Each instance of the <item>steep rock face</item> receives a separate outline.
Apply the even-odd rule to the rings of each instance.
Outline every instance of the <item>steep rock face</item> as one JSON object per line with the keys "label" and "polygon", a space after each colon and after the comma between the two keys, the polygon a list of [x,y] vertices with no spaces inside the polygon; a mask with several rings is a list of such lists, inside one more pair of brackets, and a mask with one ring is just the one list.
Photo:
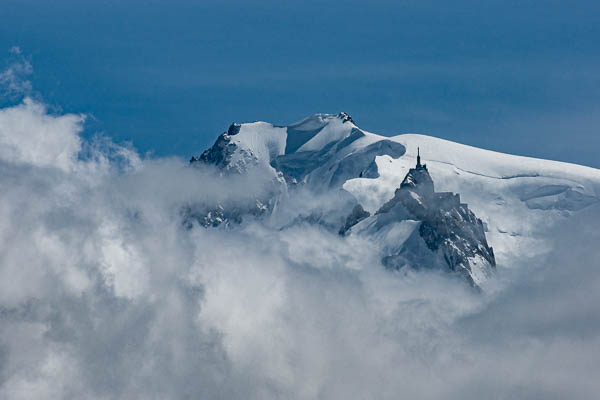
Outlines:
{"label": "steep rock face", "polygon": [[[496,264],[493,250],[487,243],[483,223],[460,199],[459,194],[435,192],[433,181],[426,167],[419,164],[410,170],[390,201],[384,204],[372,217],[364,218],[365,214],[358,211],[347,221],[358,220],[356,231],[371,234],[403,221],[417,221],[418,224],[404,224],[405,233],[399,245],[389,245],[384,248],[383,262],[388,268],[399,269],[406,266],[447,269],[458,273],[466,278],[473,286],[478,286],[484,281]],[[345,226],[343,232],[351,228]],[[357,216],[364,217],[361,221]]]}
{"label": "steep rock face", "polygon": [[[273,128],[272,125],[264,123],[252,123],[254,129],[248,129],[251,133],[241,134],[242,126],[244,125],[233,123],[228,130],[220,135],[212,147],[206,150],[198,157],[192,157],[189,164],[204,163],[211,164],[226,172],[231,172],[244,173],[250,168],[261,164],[265,164],[265,153],[269,154],[278,152],[277,148],[282,146],[278,142],[285,141],[285,137],[281,138],[277,138],[273,141],[269,141],[268,135],[264,133],[265,131],[272,133],[269,128]],[[272,129],[275,137],[279,133]],[[259,145],[254,145],[257,141]]]}
{"label": "steep rock face", "polygon": [[193,167],[200,167],[204,165],[215,166],[223,175],[233,174],[264,173],[268,180],[262,183],[265,187],[258,191],[256,195],[243,201],[230,200],[215,204],[191,204],[183,208],[180,213],[183,219],[183,225],[190,229],[196,224],[205,227],[230,226],[241,223],[246,217],[255,218],[267,214],[273,209],[279,195],[287,190],[282,174],[274,170],[266,161],[266,157],[274,157],[282,151],[284,145],[285,137],[281,130],[263,122],[244,124],[252,126],[246,132],[242,132],[244,125],[235,123],[231,124],[228,131],[220,134],[213,146],[206,150],[198,157],[192,157],[189,164]]}
{"label": "steep rock face", "polygon": [[357,204],[353,209],[346,219],[345,225],[339,230],[340,235],[344,235],[350,228],[366,218],[370,217],[370,213],[364,210],[360,204]]}

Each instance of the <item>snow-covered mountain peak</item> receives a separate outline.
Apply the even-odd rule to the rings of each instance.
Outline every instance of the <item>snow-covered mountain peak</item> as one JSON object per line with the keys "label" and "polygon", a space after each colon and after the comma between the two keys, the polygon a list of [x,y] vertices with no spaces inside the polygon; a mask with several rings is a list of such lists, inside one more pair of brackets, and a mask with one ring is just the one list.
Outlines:
{"label": "snow-covered mountain peak", "polygon": [[353,119],[352,118],[348,113],[342,111],[336,116],[341,119],[342,119],[343,122],[350,122],[354,123]]}
{"label": "snow-covered mountain peak", "polygon": [[[499,153],[424,135],[409,134],[387,137],[367,132],[357,127],[347,113],[333,114],[315,114],[289,126],[277,126],[264,122],[233,124],[227,132],[220,135],[214,145],[193,162],[201,161],[216,165],[224,170],[245,171],[249,165],[263,165],[288,188],[298,184],[317,192],[336,191],[354,202],[348,210],[343,210],[353,223],[370,215],[374,216],[390,201],[401,186],[414,186],[406,192],[416,200],[432,194],[435,181],[435,192],[459,193],[463,202],[454,208],[463,220],[481,220],[481,226],[499,265],[511,266],[526,257],[535,257],[546,252],[542,237],[547,230],[582,209],[600,204],[600,170],[573,164]],[[381,229],[371,233],[374,239],[382,241],[389,235],[397,245],[409,239],[405,235],[415,231],[417,222],[409,220],[387,224],[376,223]],[[474,222],[463,233],[481,236],[479,224]],[[419,147],[425,170],[415,168]],[[346,230],[343,219],[339,228]],[[379,221],[389,216],[369,219]],[[462,204],[468,204],[468,209],[462,210]],[[472,259],[479,265],[485,261]],[[426,204],[439,205],[437,200]],[[420,184],[430,180],[430,186]],[[427,193],[419,193],[425,187]]]}
{"label": "snow-covered mountain peak", "polygon": [[229,170],[244,170],[250,164],[260,164],[269,165],[279,156],[296,153],[320,151],[329,144],[343,140],[360,131],[353,122],[352,117],[344,112],[337,114],[315,114],[288,126],[278,126],[265,122],[259,121],[248,123],[232,123],[227,132],[220,135],[215,144],[198,158],[192,158],[192,162],[203,160]]}
{"label": "snow-covered mountain peak", "polygon": [[289,125],[287,126],[299,130],[312,130],[321,128],[335,119],[339,119],[343,123],[349,122],[354,124],[352,117],[347,113],[343,111],[337,114],[317,113],[309,116],[295,123]]}
{"label": "snow-covered mountain peak", "polygon": [[493,250],[487,243],[483,222],[469,208],[467,204],[461,202],[459,195],[449,192],[435,192],[433,181],[426,166],[420,163],[420,157],[417,157],[417,165],[409,170],[393,197],[371,216],[360,207],[353,210],[341,232],[343,234],[356,234],[370,238],[376,238],[375,242],[380,249],[383,264],[392,269],[399,269],[410,266],[416,268],[434,268],[456,272],[465,278],[474,286],[479,287],[486,282],[496,264]]}
{"label": "snow-covered mountain peak", "polygon": [[353,129],[358,129],[349,114],[342,112],[336,115],[332,114],[314,114],[294,124],[287,126],[287,142],[285,154],[289,154],[297,152],[320,150],[329,143],[343,139],[347,137],[351,134]]}

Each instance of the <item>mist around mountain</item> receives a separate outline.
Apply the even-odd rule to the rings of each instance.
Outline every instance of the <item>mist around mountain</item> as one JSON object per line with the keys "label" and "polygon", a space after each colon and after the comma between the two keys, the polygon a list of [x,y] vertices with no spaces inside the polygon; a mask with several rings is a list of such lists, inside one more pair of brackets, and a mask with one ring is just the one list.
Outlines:
{"label": "mist around mountain", "polygon": [[285,127],[262,122],[234,124],[210,148],[189,160],[144,156],[101,135],[89,141],[80,137],[85,116],[53,113],[40,101],[27,99],[0,112],[0,398],[106,399],[191,398],[232,399],[336,399],[363,398],[478,399],[482,398],[593,399],[600,389],[596,376],[600,366],[599,267],[600,171],[576,165],[496,153],[421,135],[380,136],[363,130],[348,114],[317,114]]}
{"label": "mist around mountain", "polygon": [[[314,195],[330,194],[344,200],[317,205],[303,221],[321,224],[344,235],[362,235],[380,248],[382,263],[389,269],[440,269],[457,273],[473,286],[480,289],[492,276],[497,262],[494,251],[488,244],[487,235],[498,246],[500,263],[510,265],[537,251],[536,241],[550,226],[560,224],[564,217],[599,202],[600,176],[597,170],[575,165],[496,153],[421,135],[401,135],[389,138],[361,130],[347,112],[336,114],[315,114],[289,126],[276,126],[263,122],[232,124],[226,132],[219,136],[213,146],[190,161],[192,166],[209,165],[228,175],[260,170],[272,178],[271,190],[245,207],[216,205],[213,209],[190,208],[188,221],[196,220],[203,226],[238,223],[246,216],[268,216],[271,222],[277,219],[276,203],[282,199],[295,197],[298,191],[305,190]],[[429,168],[420,161],[419,148],[427,156]],[[522,243],[528,242],[531,248],[523,251]],[[433,186],[442,187],[444,191],[435,191]]]}

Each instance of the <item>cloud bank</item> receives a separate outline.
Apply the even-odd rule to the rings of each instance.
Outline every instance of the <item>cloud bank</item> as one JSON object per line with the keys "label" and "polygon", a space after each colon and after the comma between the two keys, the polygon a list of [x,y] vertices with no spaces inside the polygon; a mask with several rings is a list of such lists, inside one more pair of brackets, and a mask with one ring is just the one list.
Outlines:
{"label": "cloud bank", "polygon": [[596,205],[571,216],[559,232],[547,232],[553,251],[547,258],[530,260],[517,268],[499,268],[496,289],[482,294],[474,293],[460,281],[432,272],[391,273],[382,267],[374,247],[365,238],[342,238],[322,225],[290,222],[300,213],[335,207],[332,199],[297,197],[282,201],[276,218],[247,220],[237,228],[187,229],[182,220],[181,207],[226,201],[247,203],[269,185],[262,176],[224,177],[209,168],[190,168],[179,158],[141,158],[133,148],[116,145],[106,138],[81,139],[84,115],[52,115],[41,102],[26,98],[22,103],[0,110],[0,385],[0,399],[182,399],[193,398],[222,399],[475,398],[594,398],[599,389],[600,316],[596,305],[600,299],[599,232],[588,221],[599,221],[600,209]]}

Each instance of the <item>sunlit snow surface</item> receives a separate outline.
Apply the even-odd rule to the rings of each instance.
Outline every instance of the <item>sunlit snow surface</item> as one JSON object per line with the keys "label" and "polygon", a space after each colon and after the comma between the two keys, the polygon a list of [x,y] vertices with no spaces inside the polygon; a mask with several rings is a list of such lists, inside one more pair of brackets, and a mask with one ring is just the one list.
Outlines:
{"label": "sunlit snow surface", "polygon": [[[448,191],[459,193],[462,199],[488,227],[487,240],[494,249],[498,263],[510,267],[516,259],[535,256],[548,250],[538,238],[551,227],[558,224],[574,212],[597,202],[600,195],[600,172],[595,169],[572,164],[503,154],[476,148],[422,135],[406,134],[391,138],[405,145],[407,149],[406,156],[396,159],[386,156],[378,157],[376,162],[381,177],[373,179],[354,178],[345,182],[344,188],[355,195],[368,211],[375,210],[392,197],[395,189],[411,167],[415,164],[417,147],[421,149],[422,160],[426,163],[435,184],[436,191]],[[545,188],[554,185],[559,186],[563,192],[543,192]],[[530,201],[534,199],[544,201],[545,207],[534,207]],[[533,193],[534,197],[524,198],[524,193]],[[565,193],[577,193],[567,199]]]}
{"label": "sunlit snow surface", "polygon": [[[410,168],[415,167],[417,148],[421,151],[422,162],[426,164],[434,182],[436,191],[460,193],[462,199],[486,225],[488,242],[494,249],[498,263],[509,268],[524,257],[535,257],[546,253],[548,249],[540,236],[572,214],[598,202],[600,197],[600,172],[596,169],[573,164],[498,153],[423,135],[409,134],[387,137],[360,130],[352,121],[344,121],[337,115],[316,114],[288,127],[277,127],[264,123],[242,124],[239,139],[242,148],[249,149],[260,159],[274,165],[278,156],[292,152],[287,158],[293,158],[295,170],[313,187],[331,186],[336,172],[340,171],[345,160],[352,160],[352,165],[364,164],[365,170],[374,160],[375,166],[369,169],[370,176],[358,177],[362,170],[352,171],[355,175],[346,177],[338,184],[355,197],[365,210],[373,213],[391,198]],[[369,146],[382,141],[401,144],[405,150],[392,155],[386,154],[375,155],[361,152]]]}

